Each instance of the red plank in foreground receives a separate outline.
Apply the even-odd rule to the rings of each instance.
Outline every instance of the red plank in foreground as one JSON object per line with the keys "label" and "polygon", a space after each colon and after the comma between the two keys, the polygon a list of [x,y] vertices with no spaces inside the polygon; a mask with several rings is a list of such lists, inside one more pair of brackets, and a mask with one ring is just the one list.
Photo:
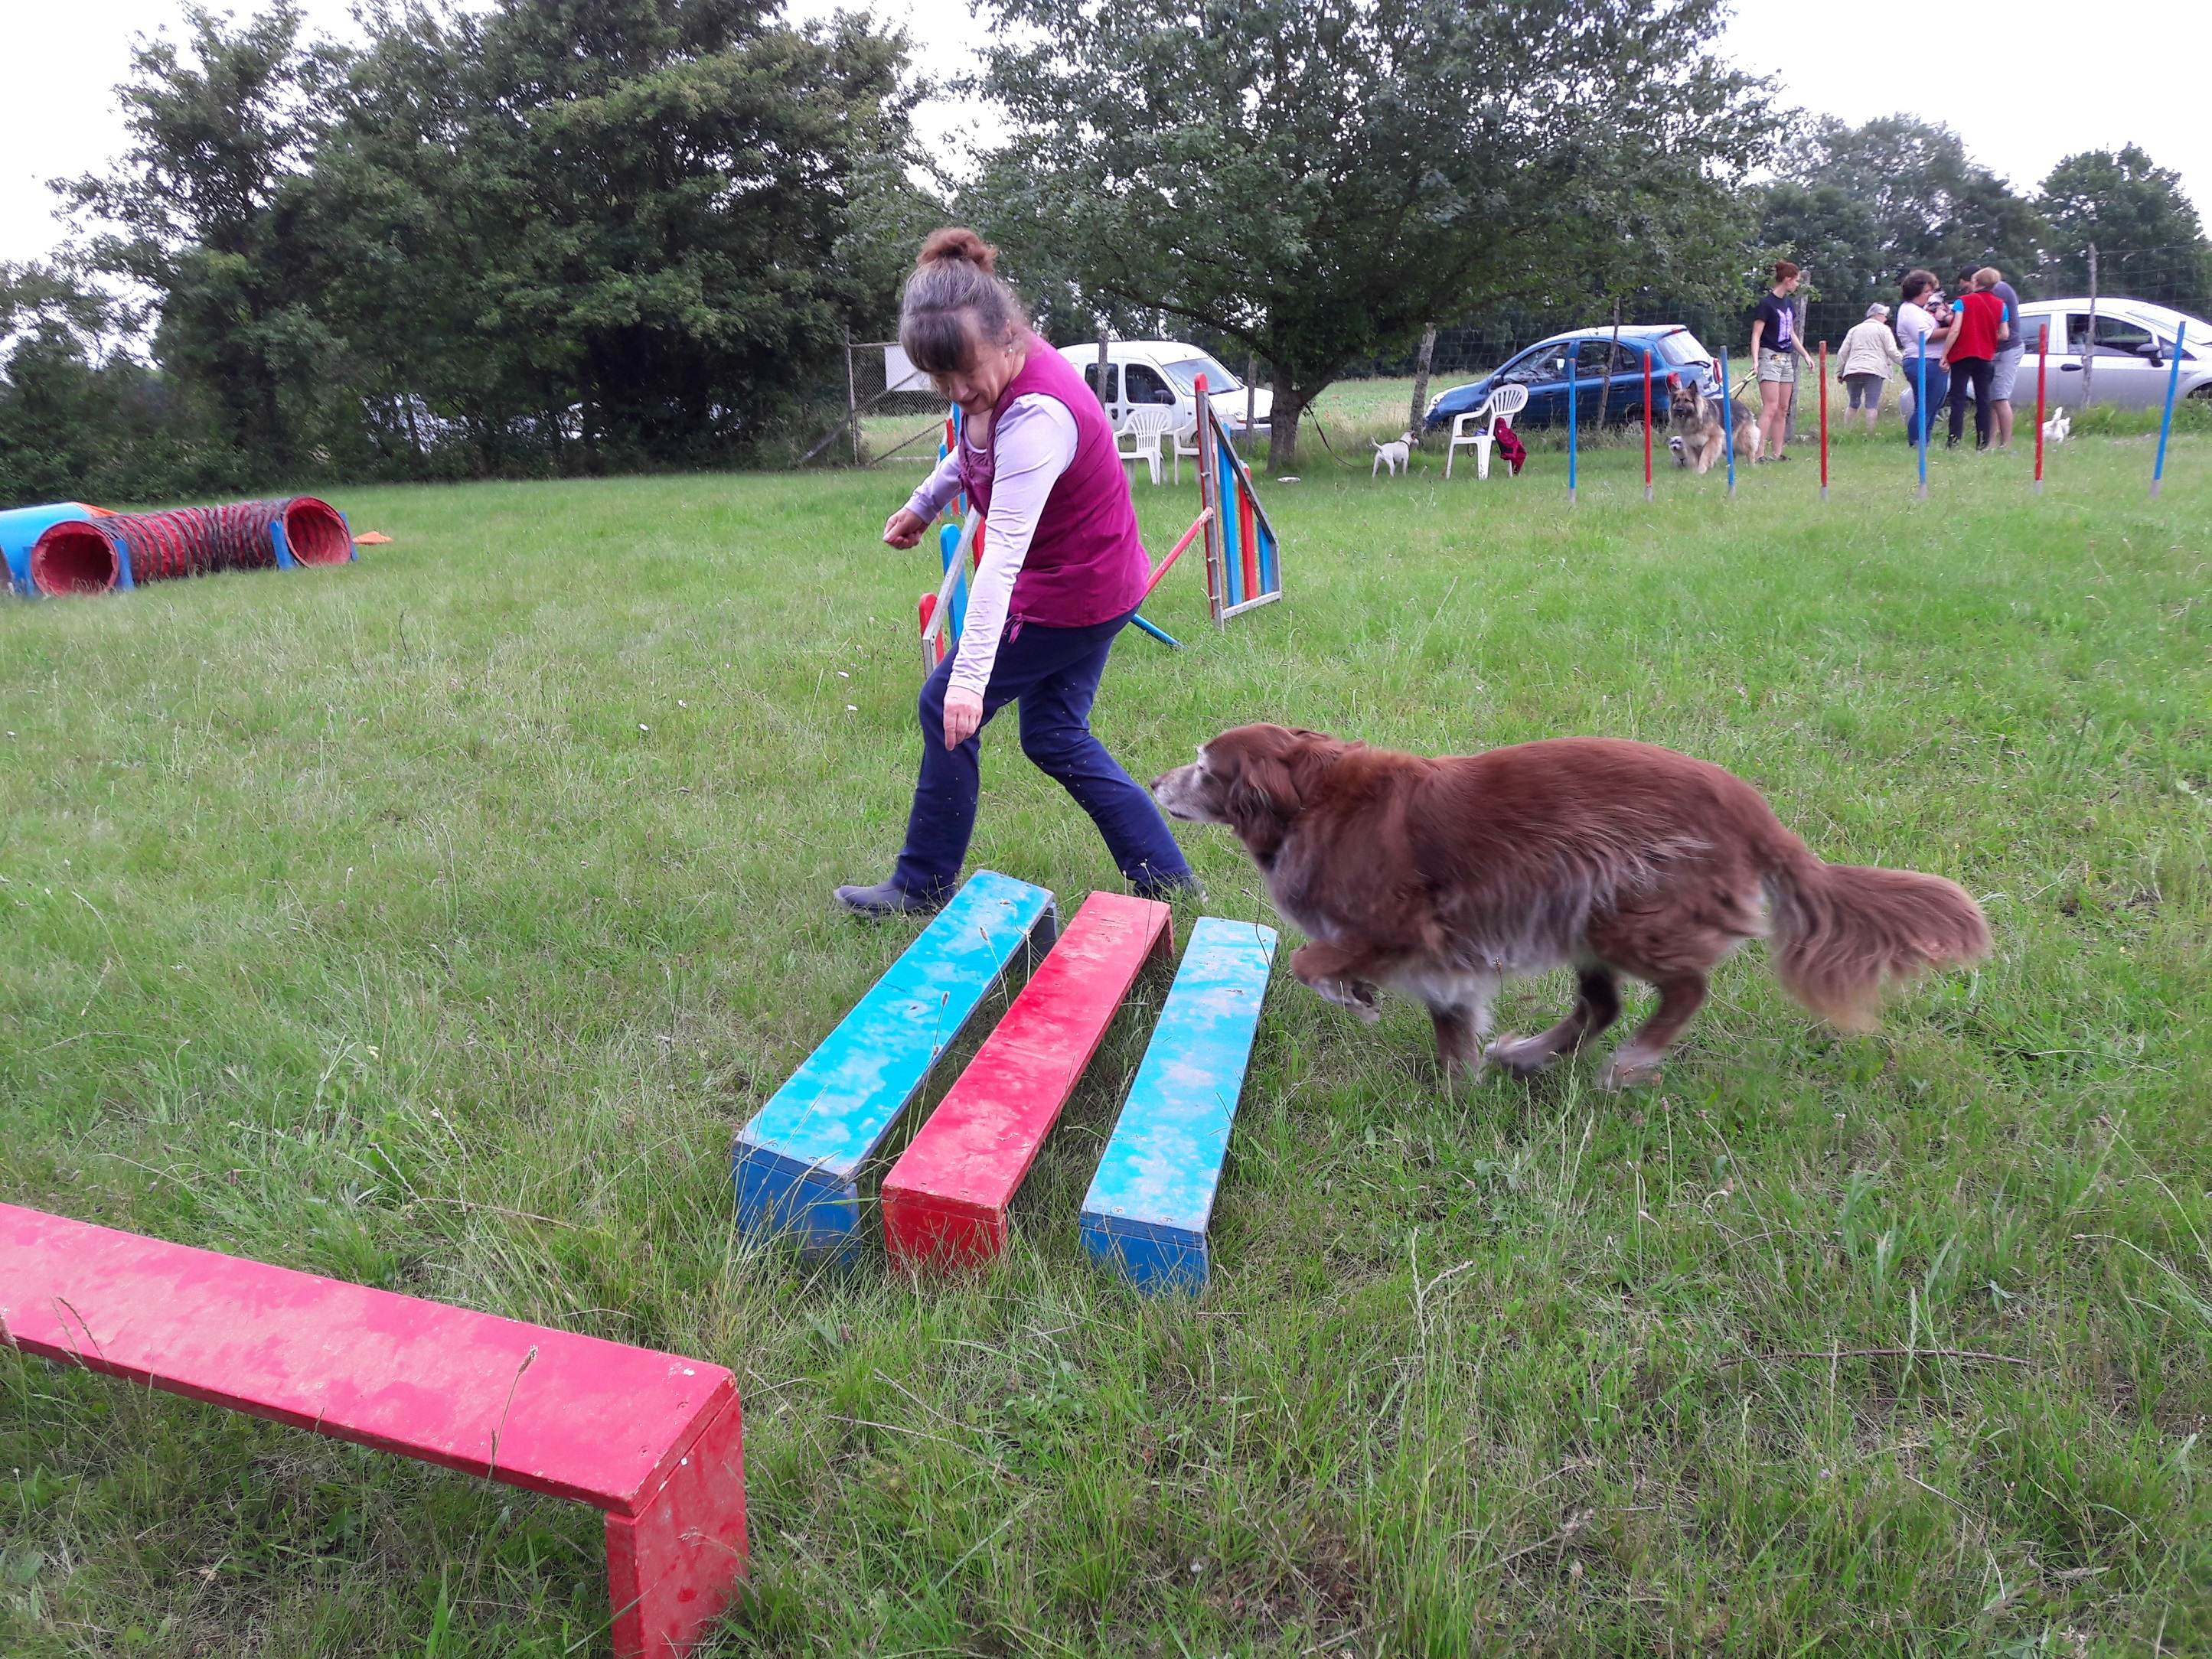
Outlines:
{"label": "red plank in foreground", "polygon": [[722,1367],[0,1205],[0,1340],[25,1352],[508,1484],[589,1504],[607,1511],[617,1654],[672,1654],[699,1637],[729,1597],[745,1554],[739,1410],[732,1374]]}
{"label": "red plank in foreground", "polygon": [[1008,1206],[1148,956],[1173,957],[1171,913],[1166,904],[1112,893],[1092,893],[1002,1019],[882,1183],[881,1198],[887,1249],[894,1261],[944,1267],[987,1259],[1006,1247]]}

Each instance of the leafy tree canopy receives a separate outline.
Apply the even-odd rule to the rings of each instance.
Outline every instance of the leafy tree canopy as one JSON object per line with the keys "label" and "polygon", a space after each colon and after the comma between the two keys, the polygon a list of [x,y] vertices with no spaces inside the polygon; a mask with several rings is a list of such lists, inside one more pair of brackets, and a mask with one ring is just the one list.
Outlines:
{"label": "leafy tree canopy", "polygon": [[1401,346],[1426,324],[1501,299],[1595,286],[1629,288],[1671,274],[1693,281],[1741,258],[1712,228],[1727,218],[1718,201],[1759,153],[1771,125],[1764,86],[1723,65],[1711,50],[1723,18],[1719,0],[1509,0],[1481,6],[1429,0],[996,0],[1000,26],[982,85],[1010,112],[1016,135],[988,164],[973,194],[975,217],[1022,262],[1097,302],[1158,310],[1240,343],[1272,365],[1275,412],[1270,465],[1294,464],[1298,416],[1347,364]]}
{"label": "leafy tree canopy", "polygon": [[2039,205],[2050,224],[2054,272],[2075,293],[2087,289],[2087,248],[2094,242],[2099,250],[2100,283],[2106,292],[2123,292],[2196,311],[2212,298],[2212,262],[2197,211],[2173,171],[2155,166],[2143,150],[2130,144],[2118,152],[2081,152],[2062,160],[2044,181]]}
{"label": "leafy tree canopy", "polygon": [[1806,265],[1822,298],[1859,305],[1880,297],[1894,301],[1894,284],[1905,271],[1920,266],[1934,270],[1948,285],[1960,268],[1991,264],[2022,277],[2038,267],[2043,226],[2033,207],[1993,172],[1972,160],[1961,138],[1946,126],[1900,114],[1854,127],[1825,118],[1793,147],[1781,176],[1762,193],[1759,235],[1765,248]]}

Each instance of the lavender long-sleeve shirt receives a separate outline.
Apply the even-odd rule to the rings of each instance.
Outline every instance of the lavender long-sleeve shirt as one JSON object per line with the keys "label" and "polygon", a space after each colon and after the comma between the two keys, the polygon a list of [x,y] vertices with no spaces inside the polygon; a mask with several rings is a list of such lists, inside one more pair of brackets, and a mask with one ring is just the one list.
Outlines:
{"label": "lavender long-sleeve shirt", "polygon": [[[1024,562],[1048,495],[1075,457],[1079,434],[1074,418],[1055,398],[1030,393],[1018,398],[998,416],[988,526],[983,556],[973,580],[950,684],[981,696],[988,685],[1004,630],[1012,589]],[[961,489],[957,453],[950,453],[907,502],[907,509],[925,520],[933,520]]]}

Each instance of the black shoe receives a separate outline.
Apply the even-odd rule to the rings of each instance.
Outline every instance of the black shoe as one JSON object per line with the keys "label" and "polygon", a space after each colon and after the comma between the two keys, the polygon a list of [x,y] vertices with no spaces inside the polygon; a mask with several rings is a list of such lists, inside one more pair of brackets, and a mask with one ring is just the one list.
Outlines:
{"label": "black shoe", "polygon": [[836,902],[849,914],[873,920],[896,915],[932,916],[943,908],[949,895],[928,896],[909,892],[888,880],[873,886],[842,885],[834,891]]}

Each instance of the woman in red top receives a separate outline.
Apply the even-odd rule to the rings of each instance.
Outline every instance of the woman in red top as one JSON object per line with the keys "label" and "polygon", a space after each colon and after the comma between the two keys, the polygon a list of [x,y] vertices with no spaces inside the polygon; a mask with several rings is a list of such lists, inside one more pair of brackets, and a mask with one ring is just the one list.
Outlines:
{"label": "woman in red top", "polygon": [[2008,334],[2003,302],[1992,290],[1998,274],[1987,268],[1972,274],[1972,288],[1961,301],[1943,359],[1951,374],[1948,448],[1957,448],[1961,440],[1966,402],[1970,389],[1974,403],[1978,450],[1989,447],[1993,416],[1991,399],[1995,361],[2000,344]]}

